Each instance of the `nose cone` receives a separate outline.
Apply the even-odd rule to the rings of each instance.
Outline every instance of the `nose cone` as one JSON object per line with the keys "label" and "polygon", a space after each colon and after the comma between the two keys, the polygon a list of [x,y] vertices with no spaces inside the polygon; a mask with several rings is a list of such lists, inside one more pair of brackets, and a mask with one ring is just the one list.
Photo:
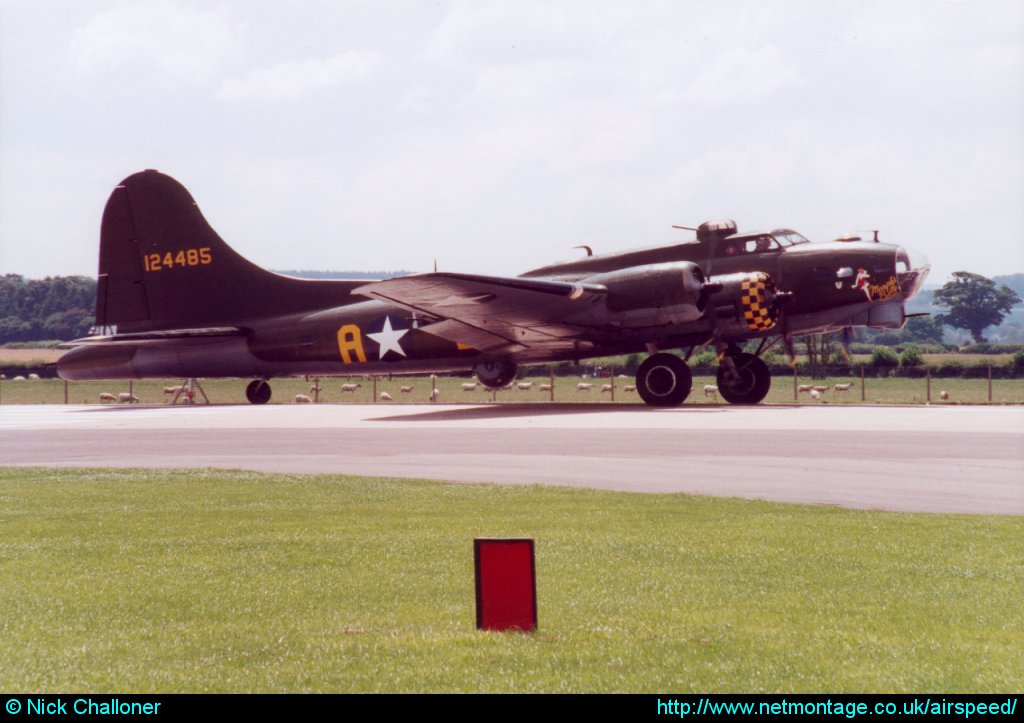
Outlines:
{"label": "nose cone", "polygon": [[916,296],[930,270],[930,264],[924,255],[918,252],[900,247],[897,253],[896,269],[901,293],[905,301],[909,301]]}

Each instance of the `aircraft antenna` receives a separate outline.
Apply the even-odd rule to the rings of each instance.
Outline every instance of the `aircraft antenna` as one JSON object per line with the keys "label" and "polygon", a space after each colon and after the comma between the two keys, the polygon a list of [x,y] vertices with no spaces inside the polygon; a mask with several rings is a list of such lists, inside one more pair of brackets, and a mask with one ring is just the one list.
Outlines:
{"label": "aircraft antenna", "polygon": [[696,228],[688,227],[680,225],[672,225],[672,228],[677,229],[684,230],[688,230],[696,232],[697,230]]}
{"label": "aircraft antenna", "polygon": [[586,252],[588,257],[593,256],[593,251],[591,247],[587,245],[579,245],[572,248],[580,249],[584,249]]}

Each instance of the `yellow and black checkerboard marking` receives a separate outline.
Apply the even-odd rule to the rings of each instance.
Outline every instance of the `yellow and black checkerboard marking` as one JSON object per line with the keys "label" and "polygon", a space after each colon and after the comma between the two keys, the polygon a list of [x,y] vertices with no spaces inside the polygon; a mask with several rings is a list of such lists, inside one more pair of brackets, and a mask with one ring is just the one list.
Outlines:
{"label": "yellow and black checkerboard marking", "polygon": [[770,312],[767,296],[769,289],[774,289],[774,284],[766,274],[755,274],[741,281],[741,295],[740,299],[742,312],[748,327],[751,331],[766,331],[774,327],[775,321]]}

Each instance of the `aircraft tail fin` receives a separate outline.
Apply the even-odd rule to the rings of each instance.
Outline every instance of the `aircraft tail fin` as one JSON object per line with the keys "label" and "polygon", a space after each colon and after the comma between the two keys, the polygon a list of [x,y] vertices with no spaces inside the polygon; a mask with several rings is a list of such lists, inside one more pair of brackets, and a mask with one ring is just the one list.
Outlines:
{"label": "aircraft tail fin", "polygon": [[118,333],[245,324],[245,320],[349,304],[349,291],[366,281],[323,281],[296,279],[268,272],[236,253],[209,225],[188,191],[173,178],[149,169],[126,178],[115,189],[107,203],[102,219],[96,313],[96,326]]}

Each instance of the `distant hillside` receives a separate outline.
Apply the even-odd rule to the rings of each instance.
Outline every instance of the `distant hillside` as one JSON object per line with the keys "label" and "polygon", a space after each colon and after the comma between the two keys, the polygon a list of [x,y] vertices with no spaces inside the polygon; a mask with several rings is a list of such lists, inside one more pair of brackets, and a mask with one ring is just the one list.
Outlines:
{"label": "distant hillside", "polygon": [[1016,292],[1018,296],[1024,299],[1024,273],[1018,273],[1009,275],[995,276],[992,280],[998,285],[1004,285]]}
{"label": "distant hillside", "polygon": [[922,288],[918,293],[911,301],[907,303],[906,308],[908,313],[917,313],[924,312],[931,313],[935,311],[932,306],[933,296],[938,287],[933,288]]}
{"label": "distant hillside", "polygon": [[[1000,326],[987,328],[985,335],[992,342],[1003,343],[1024,341],[1024,303],[1016,305]],[[941,285],[924,287],[916,297],[907,304],[907,312],[912,313],[926,312],[935,315],[945,310],[932,305],[934,293]],[[1024,273],[991,277],[997,285],[1005,285],[1013,290],[1024,300]],[[945,341],[955,343],[970,343],[970,337],[966,331],[946,327]]]}
{"label": "distant hillside", "polygon": [[377,280],[408,275],[412,272],[402,270],[392,271],[363,272],[357,271],[321,271],[299,270],[275,270],[275,273],[299,278],[310,279],[360,279]]}

